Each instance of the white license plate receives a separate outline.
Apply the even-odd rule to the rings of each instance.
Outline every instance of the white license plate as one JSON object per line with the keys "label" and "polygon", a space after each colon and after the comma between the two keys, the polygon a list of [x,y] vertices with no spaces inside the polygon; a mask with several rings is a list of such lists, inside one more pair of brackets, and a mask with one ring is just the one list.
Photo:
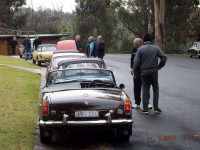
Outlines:
{"label": "white license plate", "polygon": [[99,117],[99,112],[97,111],[76,111],[75,113],[75,117],[79,118],[83,118],[86,117],[84,118],[91,117]]}

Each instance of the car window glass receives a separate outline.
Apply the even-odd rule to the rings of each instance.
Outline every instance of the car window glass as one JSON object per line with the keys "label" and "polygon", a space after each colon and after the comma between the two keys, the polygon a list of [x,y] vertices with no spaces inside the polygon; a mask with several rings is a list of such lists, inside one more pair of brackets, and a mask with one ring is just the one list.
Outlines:
{"label": "car window glass", "polygon": [[37,51],[41,51],[41,47],[39,47],[35,50]]}
{"label": "car window glass", "polygon": [[94,69],[68,69],[66,70],[60,70],[56,72],[52,72],[50,75],[48,79],[48,84],[51,84],[62,83],[70,81],[77,80],[81,82],[82,81],[88,81],[99,80],[109,82],[114,82],[114,78],[112,72],[108,70]]}
{"label": "car window glass", "polygon": [[56,47],[52,46],[42,46],[41,49],[42,47],[42,51],[52,51],[56,50]]}
{"label": "car window glass", "polygon": [[[70,64],[65,67],[68,68],[74,68],[78,67],[79,68],[100,68],[99,64],[95,63],[78,63],[74,64]],[[64,67],[63,69],[65,69]]]}
{"label": "car window glass", "polygon": [[197,47],[200,48],[200,41],[198,44],[197,42]]}

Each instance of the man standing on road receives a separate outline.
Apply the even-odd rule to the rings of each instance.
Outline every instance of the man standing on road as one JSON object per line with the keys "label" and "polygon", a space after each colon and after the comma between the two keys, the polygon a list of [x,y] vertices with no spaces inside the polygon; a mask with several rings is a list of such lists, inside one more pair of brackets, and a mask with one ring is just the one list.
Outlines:
{"label": "man standing on road", "polygon": [[[131,69],[131,73],[133,76],[134,90],[134,94],[135,104],[132,105],[132,108],[137,109],[141,108],[140,107],[141,99],[141,85],[142,85],[141,81],[140,72],[139,70],[135,71],[134,72],[133,63],[135,56],[135,55],[139,47],[140,48],[142,45],[143,47],[143,40],[140,38],[136,38],[133,42],[134,48],[133,46],[131,57],[131,61],[130,65]],[[152,107],[149,103],[148,108],[148,109],[152,109]]]}
{"label": "man standing on road", "polygon": [[[159,109],[158,104],[159,94],[158,75],[158,70],[160,70],[165,64],[167,60],[167,58],[163,51],[158,47],[152,44],[152,38],[150,34],[146,34],[144,37],[144,46],[140,47],[138,50],[134,59],[134,65],[133,63],[134,72],[140,71],[141,78],[142,84],[142,89],[143,93],[142,95],[143,105],[143,109],[142,113],[146,114],[150,113],[148,112],[149,96],[150,87],[152,84],[153,90],[153,102],[154,112],[159,113],[163,112]],[[160,62],[158,64],[158,57],[160,58]]]}

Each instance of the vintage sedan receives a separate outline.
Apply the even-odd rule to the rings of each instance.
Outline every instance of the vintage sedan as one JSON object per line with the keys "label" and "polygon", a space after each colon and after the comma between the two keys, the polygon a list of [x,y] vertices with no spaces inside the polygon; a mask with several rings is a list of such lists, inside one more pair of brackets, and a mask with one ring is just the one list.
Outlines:
{"label": "vintage sedan", "polygon": [[190,48],[189,48],[188,52],[188,56],[192,58],[193,56],[199,59],[200,57],[200,41],[198,42],[194,42],[192,47]]}
{"label": "vintage sedan", "polygon": [[54,53],[49,64],[47,64],[47,67],[46,78],[51,71],[56,71],[58,66],[58,64],[60,61],[67,60],[75,58],[84,58],[88,57],[85,55],[87,54],[81,53],[67,52],[69,53]]}
{"label": "vintage sedan", "polygon": [[53,54],[53,51],[57,50],[56,49],[56,45],[54,44],[43,44],[39,45],[37,49],[35,49],[32,55],[33,55],[33,56],[32,60],[35,65],[36,61],[38,65],[41,65],[41,63],[49,62]]}
{"label": "vintage sedan", "polygon": [[93,127],[97,129],[101,128],[110,129],[114,129],[121,140],[129,140],[132,133],[132,105],[130,100],[127,94],[123,90],[125,84],[120,84],[118,88],[112,71],[110,70],[99,68],[100,69],[88,68],[77,68],[75,69],[68,69],[51,72],[49,76],[45,87],[42,89],[38,107],[39,117],[38,123],[40,132],[40,138],[41,142],[50,142],[52,137],[55,130],[61,130],[65,131],[70,130],[76,128],[80,129]]}
{"label": "vintage sedan", "polygon": [[86,59],[80,58],[75,58],[77,59],[72,59],[60,61],[58,64],[58,67],[56,68],[60,69],[75,68],[102,68],[107,69],[107,67],[103,59],[97,58],[84,58]]}

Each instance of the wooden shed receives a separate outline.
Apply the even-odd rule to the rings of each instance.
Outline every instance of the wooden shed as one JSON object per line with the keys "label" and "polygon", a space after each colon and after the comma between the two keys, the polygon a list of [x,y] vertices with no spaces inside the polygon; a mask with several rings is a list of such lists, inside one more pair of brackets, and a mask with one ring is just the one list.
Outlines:
{"label": "wooden shed", "polygon": [[[13,36],[16,36],[18,45],[16,49],[16,55],[19,55],[19,45],[23,43],[23,41],[27,35],[18,35],[20,36],[12,35],[0,35],[0,55],[10,55],[12,54],[12,50],[10,44],[13,38]],[[68,36],[68,34],[39,34],[35,35],[29,35],[30,40],[31,39],[33,39],[37,36],[42,42],[42,44],[57,44],[58,41],[60,41],[60,39],[64,37],[64,38]]]}

